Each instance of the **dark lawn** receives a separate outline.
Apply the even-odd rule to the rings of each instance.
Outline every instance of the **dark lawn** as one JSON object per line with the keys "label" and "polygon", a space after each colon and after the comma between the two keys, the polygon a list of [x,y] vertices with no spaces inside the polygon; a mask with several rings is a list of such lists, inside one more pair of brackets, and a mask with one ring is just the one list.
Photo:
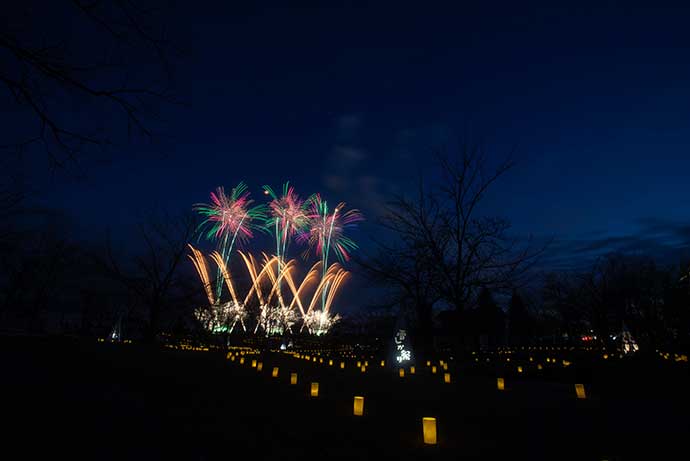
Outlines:
{"label": "dark lawn", "polygon": [[[0,358],[2,362],[3,459],[248,459],[482,459],[587,460],[686,459],[690,420],[688,365],[660,361],[634,362],[578,359],[569,367],[549,366],[537,374],[533,363],[522,376],[512,371],[518,363],[476,366],[473,362],[451,366],[453,384],[443,384],[441,371],[433,376],[424,364],[417,364],[417,374],[400,379],[394,371],[381,369],[374,359],[364,375],[350,362],[347,370],[312,363],[279,354],[265,354],[263,373],[251,368],[249,357],[244,365],[226,360],[220,352],[191,352],[63,339],[0,337]],[[421,417],[437,417],[439,445],[429,447],[422,444]],[[365,417],[352,416],[353,395],[365,395]],[[575,399],[574,382],[586,383],[588,400]],[[308,397],[310,381],[320,381],[320,396],[315,399]],[[496,375],[506,376],[506,392],[496,391]],[[298,372],[298,385],[289,385],[289,372]],[[271,378],[272,366],[280,366],[279,378]]]}

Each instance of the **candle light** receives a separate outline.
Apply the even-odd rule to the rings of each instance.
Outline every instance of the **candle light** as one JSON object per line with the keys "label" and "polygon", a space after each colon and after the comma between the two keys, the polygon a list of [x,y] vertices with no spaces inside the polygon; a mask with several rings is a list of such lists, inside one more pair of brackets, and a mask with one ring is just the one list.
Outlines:
{"label": "candle light", "polygon": [[432,417],[423,417],[423,440],[425,444],[435,445],[437,443],[436,424],[436,419]]}
{"label": "candle light", "polygon": [[504,378],[497,378],[497,389],[501,391],[505,390],[505,385]]}
{"label": "candle light", "polygon": [[355,396],[354,399],[354,407],[353,412],[355,416],[362,416],[363,414],[364,402],[364,397],[360,396]]}
{"label": "candle light", "polygon": [[579,399],[586,399],[586,395],[584,385],[582,384],[575,384],[575,388],[577,397]]}

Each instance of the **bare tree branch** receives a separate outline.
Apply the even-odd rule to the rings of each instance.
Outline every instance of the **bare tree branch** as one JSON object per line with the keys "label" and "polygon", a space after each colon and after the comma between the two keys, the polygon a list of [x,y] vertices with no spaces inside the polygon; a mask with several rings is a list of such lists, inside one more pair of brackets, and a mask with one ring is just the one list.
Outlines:
{"label": "bare tree branch", "polygon": [[[26,108],[38,122],[36,135],[15,141],[4,140],[0,148],[22,149],[40,141],[54,165],[63,166],[66,161],[74,161],[78,153],[91,145],[102,149],[116,144],[117,131],[109,126],[108,134],[87,129],[83,123],[68,122],[60,105],[48,103],[56,97],[90,104],[91,120],[111,118],[111,109],[115,108],[123,116],[127,139],[138,133],[150,141],[158,134],[153,121],[160,121],[160,113],[156,108],[161,104],[180,104],[166,90],[157,85],[145,85],[111,84],[120,75],[126,77],[128,70],[126,65],[100,62],[96,56],[78,56],[62,44],[59,37],[52,37],[53,43],[35,45],[35,30],[18,31],[8,29],[0,31],[0,49],[7,52],[7,58],[0,60],[0,81],[12,96],[18,108]],[[163,37],[162,15],[131,0],[117,0],[113,3],[107,2],[72,0],[76,14],[106,33],[103,49],[107,49],[107,40],[122,44],[130,51],[140,49],[139,42],[147,44],[155,54],[152,62],[158,61],[165,71],[167,83],[171,81],[172,75],[170,63],[171,43]],[[88,38],[96,43],[103,38],[96,35]],[[93,76],[101,76],[102,86],[95,83],[100,79]],[[155,24],[160,31],[155,31],[151,24]]]}

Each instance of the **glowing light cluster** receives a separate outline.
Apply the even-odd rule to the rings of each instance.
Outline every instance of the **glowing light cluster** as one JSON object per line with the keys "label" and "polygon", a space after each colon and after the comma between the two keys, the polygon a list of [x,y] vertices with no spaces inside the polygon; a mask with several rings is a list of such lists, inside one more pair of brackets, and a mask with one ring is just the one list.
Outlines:
{"label": "glowing light cluster", "polygon": [[[217,268],[215,280],[211,277],[206,258],[200,251],[190,245],[190,257],[200,278],[209,304],[194,313],[203,325],[212,332],[233,331],[238,322],[246,332],[246,321],[249,315],[248,305],[253,307],[256,315],[254,332],[262,331],[267,334],[281,334],[292,331],[293,326],[301,320],[301,331],[305,328],[311,333],[318,335],[326,333],[341,317],[330,312],[334,300],[348,274],[341,264],[348,260],[351,252],[357,248],[356,243],[345,235],[346,230],[364,218],[358,210],[345,211],[345,204],[341,202],[332,211],[320,194],[314,194],[305,200],[301,199],[289,182],[284,183],[280,196],[268,185],[263,186],[264,194],[270,198],[268,205],[255,205],[244,183],[240,182],[228,196],[222,186],[210,194],[211,204],[196,204],[193,208],[205,218],[198,228],[206,238],[216,242],[218,248],[209,255]],[[229,268],[229,261],[236,244],[245,245],[254,235],[253,229],[274,234],[275,240],[275,256],[264,254],[260,265],[251,253],[238,252],[251,281],[243,299],[239,294]],[[321,260],[313,265],[297,286],[294,279],[296,260],[285,260],[291,240],[309,245],[304,254],[305,260],[313,250]],[[221,301],[224,284],[230,295],[230,301]],[[340,263],[329,264],[330,253],[334,253]],[[305,294],[311,292],[310,298]],[[215,281],[215,292],[212,285]]]}
{"label": "glowing light cluster", "polygon": [[345,230],[352,227],[358,222],[363,220],[362,214],[357,210],[344,211],[345,203],[341,202],[331,212],[326,201],[322,199],[318,193],[309,199],[310,204],[308,214],[309,227],[307,231],[298,235],[297,240],[301,242],[308,242],[310,249],[315,249],[318,256],[320,256],[327,267],[327,259],[330,252],[334,252],[338,259],[342,262],[349,260],[349,253],[357,248],[356,242],[345,236]]}
{"label": "glowing light cluster", "polygon": [[[197,319],[211,332],[232,331],[239,322],[245,332],[250,305],[256,315],[254,332],[263,331],[268,335],[290,332],[295,324],[302,320],[301,332],[305,327],[311,333],[318,335],[326,333],[341,317],[330,312],[334,300],[348,274],[341,264],[348,260],[351,252],[357,248],[357,244],[345,235],[346,230],[364,218],[358,210],[345,211],[345,204],[341,202],[331,211],[326,201],[317,193],[305,200],[301,199],[289,182],[284,183],[280,196],[268,185],[263,186],[264,194],[271,199],[268,205],[254,205],[246,186],[241,181],[228,196],[222,186],[211,192],[211,204],[196,204],[193,208],[205,218],[198,228],[206,238],[216,242],[218,248],[209,255],[217,267],[215,280],[211,277],[206,258],[199,250],[190,245],[192,261],[204,288],[209,304],[195,312]],[[260,265],[250,253],[238,251],[251,283],[242,299],[238,294],[238,290],[229,268],[230,257],[237,243],[244,246],[254,235],[253,229],[273,233],[275,240],[275,256],[264,254]],[[285,260],[291,240],[309,245],[304,254],[305,260],[313,250],[321,260],[313,265],[297,286],[294,279],[296,260]],[[229,301],[221,301],[224,284],[231,297]],[[328,256],[334,253],[340,263],[329,264]],[[311,291],[311,297],[307,297],[307,291]],[[215,281],[215,292],[212,285]]]}
{"label": "glowing light cluster", "polygon": [[[205,229],[200,235],[204,235],[209,239],[213,239],[217,241],[220,256],[226,265],[236,242],[245,243],[254,235],[252,230],[262,228],[258,223],[266,218],[264,205],[250,206],[255,202],[249,198],[249,193],[245,184],[241,181],[236,187],[232,189],[230,195],[226,195],[223,187],[218,187],[215,192],[210,192],[211,204],[197,204],[193,207],[205,218],[199,226],[198,231]],[[216,297],[220,297],[223,281],[218,273],[216,287]]]}
{"label": "glowing light cluster", "polygon": [[321,335],[327,333],[333,325],[337,323],[340,319],[339,314],[331,315],[328,311],[312,310],[305,315],[304,320],[304,324],[308,329],[311,332],[317,335]]}
{"label": "glowing light cluster", "polygon": [[194,207],[205,219],[200,226],[207,227],[206,237],[220,239],[230,237],[246,242],[249,238],[253,237],[252,228],[252,220],[264,216],[262,207],[249,207],[253,202],[249,197],[245,183],[240,183],[232,190],[230,196],[226,195],[223,187],[218,187],[215,192],[210,192],[211,204],[198,204]]}
{"label": "glowing light cluster", "polygon": [[396,333],[394,338],[395,344],[395,358],[398,363],[408,362],[408,361],[412,360],[412,354],[410,350],[405,348],[407,334],[405,329],[399,329]]}
{"label": "glowing light cluster", "polygon": [[242,306],[231,301],[223,303],[215,303],[203,308],[197,308],[195,311],[195,316],[207,330],[215,333],[219,332],[232,331],[238,322],[242,325],[242,328],[246,331],[245,323],[244,322],[247,316],[246,312]]}
{"label": "glowing light cluster", "polygon": [[265,194],[272,198],[268,205],[269,215],[266,221],[266,227],[274,232],[276,240],[276,255],[280,258],[284,257],[290,239],[305,231],[309,225],[309,217],[307,213],[307,207],[308,203],[301,199],[296,193],[293,187],[286,182],[283,187],[283,192],[281,196],[277,195],[269,185],[263,186]]}

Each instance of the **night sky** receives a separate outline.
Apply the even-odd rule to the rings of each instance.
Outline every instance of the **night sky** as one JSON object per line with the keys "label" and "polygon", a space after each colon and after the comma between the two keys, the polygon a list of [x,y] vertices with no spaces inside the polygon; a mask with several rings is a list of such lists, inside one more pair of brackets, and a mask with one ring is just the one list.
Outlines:
{"label": "night sky", "polygon": [[[80,239],[100,239],[107,228],[135,247],[134,227],[137,217],[154,207],[181,212],[208,200],[208,193],[220,184],[228,188],[244,180],[259,201],[262,185],[291,181],[303,197],[320,190],[328,201],[342,201],[362,210],[368,219],[351,235],[367,250],[370,236],[379,234],[375,222],[390,194],[406,191],[422,170],[433,177],[431,154],[436,148],[450,154],[465,136],[484,141],[493,159],[501,159],[515,147],[516,167],[490,192],[482,212],[509,218],[516,236],[534,235],[537,240],[555,239],[543,264],[547,268],[575,268],[591,256],[610,250],[643,251],[668,262],[690,248],[690,182],[690,58],[689,9],[632,7],[629,2],[596,2],[597,7],[568,7],[522,2],[458,2],[435,8],[428,2],[399,2],[364,8],[331,1],[327,7],[262,8],[245,6],[237,10],[237,2],[218,2],[203,7],[182,2],[170,11],[168,21],[189,52],[174,63],[176,95],[188,105],[165,108],[166,135],[150,146],[135,142],[104,158],[83,158],[77,167],[51,171],[42,152],[26,154],[24,180],[31,188],[31,203],[67,213]],[[12,130],[12,115],[5,112],[3,130]]]}

